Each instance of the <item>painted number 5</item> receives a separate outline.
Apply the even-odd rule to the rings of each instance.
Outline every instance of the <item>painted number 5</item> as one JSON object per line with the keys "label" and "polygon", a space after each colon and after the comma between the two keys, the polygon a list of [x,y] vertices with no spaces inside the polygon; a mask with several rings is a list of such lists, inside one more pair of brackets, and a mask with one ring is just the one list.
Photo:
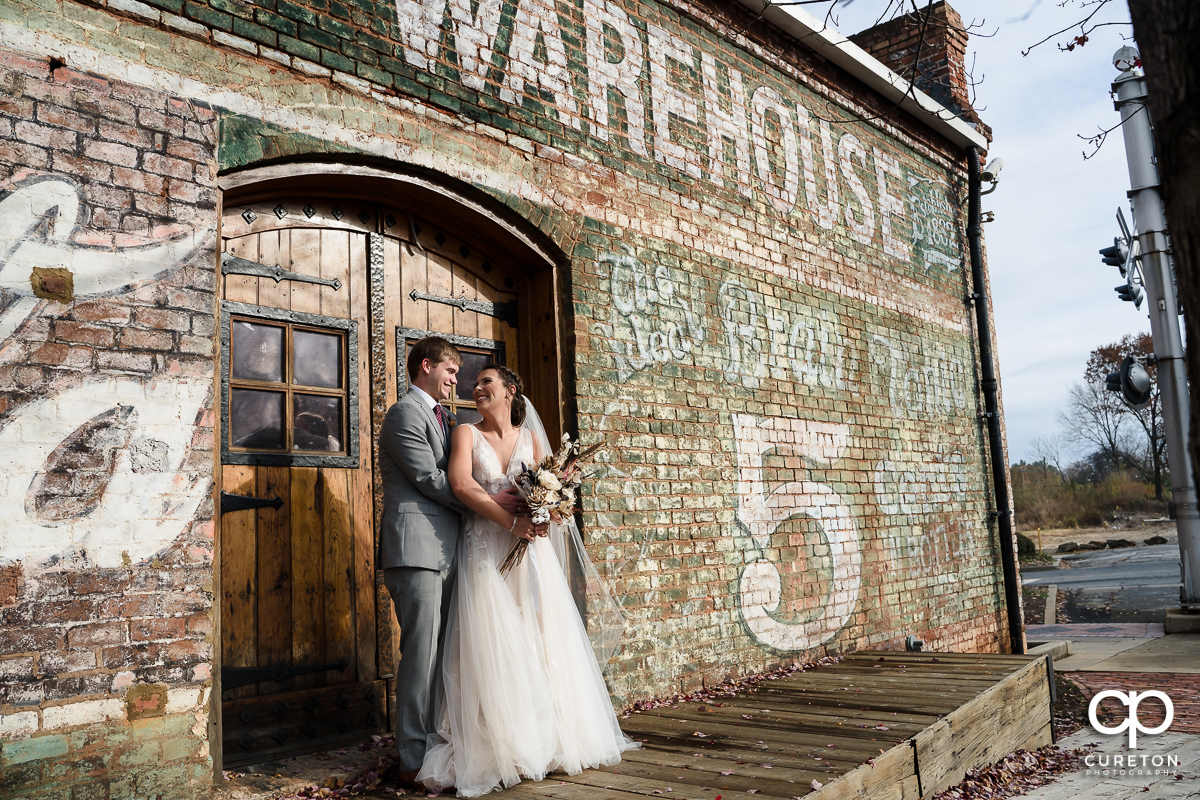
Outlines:
{"label": "painted number 5", "polygon": [[859,594],[861,553],[859,539],[849,506],[829,486],[806,480],[783,484],[767,494],[763,477],[763,455],[770,450],[806,458],[821,464],[833,464],[846,450],[849,425],[734,414],[734,425],[738,472],[738,516],[759,548],[767,549],[771,536],[785,520],[804,515],[817,521],[829,546],[833,569],[831,588],[816,617],[806,622],[790,623],[776,619],[782,597],[782,585],[778,566],[764,558],[748,564],[739,580],[739,604],[752,635],[761,643],[782,651],[805,650],[830,640],[850,619]]}

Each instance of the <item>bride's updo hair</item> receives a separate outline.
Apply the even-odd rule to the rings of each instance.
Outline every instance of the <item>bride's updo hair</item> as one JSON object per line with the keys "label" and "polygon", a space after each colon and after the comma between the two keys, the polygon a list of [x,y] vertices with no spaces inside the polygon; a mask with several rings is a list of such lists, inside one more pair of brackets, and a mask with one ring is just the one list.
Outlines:
{"label": "bride's updo hair", "polygon": [[484,368],[480,372],[491,370],[498,373],[505,387],[515,387],[516,393],[512,400],[511,413],[511,424],[515,427],[521,427],[526,417],[526,404],[524,394],[523,382],[520,376],[514,371],[502,365],[492,364]]}

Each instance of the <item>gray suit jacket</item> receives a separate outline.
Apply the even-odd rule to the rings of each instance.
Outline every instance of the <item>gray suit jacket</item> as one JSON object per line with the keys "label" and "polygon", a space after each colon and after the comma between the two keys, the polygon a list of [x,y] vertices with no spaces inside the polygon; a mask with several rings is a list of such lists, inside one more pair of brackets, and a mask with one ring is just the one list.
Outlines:
{"label": "gray suit jacket", "polygon": [[448,440],[444,439],[432,409],[411,391],[388,409],[381,429],[379,445],[379,461],[384,493],[378,568],[409,567],[442,570],[453,564],[459,528],[459,512],[465,510],[450,488],[447,472],[449,449]]}

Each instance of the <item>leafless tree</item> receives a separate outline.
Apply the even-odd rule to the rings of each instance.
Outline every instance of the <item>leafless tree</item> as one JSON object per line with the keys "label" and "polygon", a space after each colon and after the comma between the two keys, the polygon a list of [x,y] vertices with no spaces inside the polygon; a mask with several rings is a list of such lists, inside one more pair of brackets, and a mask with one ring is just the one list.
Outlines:
{"label": "leafless tree", "polygon": [[1044,437],[1039,437],[1033,440],[1032,445],[1033,454],[1043,466],[1043,478],[1048,480],[1048,471],[1052,468],[1058,475],[1061,480],[1066,480],[1066,461],[1069,457],[1072,449],[1066,437],[1061,432]]}
{"label": "leafless tree", "polygon": [[1084,449],[1094,449],[1102,454],[1110,470],[1129,463],[1125,454],[1130,449],[1131,441],[1127,427],[1129,420],[1127,408],[1114,394],[1107,391],[1102,384],[1083,382],[1072,385],[1069,395],[1068,410],[1060,414],[1060,422],[1067,438]]}

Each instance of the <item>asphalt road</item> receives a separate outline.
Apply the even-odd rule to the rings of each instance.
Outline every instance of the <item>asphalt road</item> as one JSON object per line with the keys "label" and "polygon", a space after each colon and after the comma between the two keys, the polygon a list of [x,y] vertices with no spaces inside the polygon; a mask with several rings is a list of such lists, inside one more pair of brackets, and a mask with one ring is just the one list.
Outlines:
{"label": "asphalt road", "polygon": [[1062,622],[1162,622],[1164,609],[1178,605],[1180,580],[1178,546],[1174,544],[1075,553],[1064,558],[1071,566],[1066,569],[1023,573],[1023,586],[1056,585],[1066,599]]}

